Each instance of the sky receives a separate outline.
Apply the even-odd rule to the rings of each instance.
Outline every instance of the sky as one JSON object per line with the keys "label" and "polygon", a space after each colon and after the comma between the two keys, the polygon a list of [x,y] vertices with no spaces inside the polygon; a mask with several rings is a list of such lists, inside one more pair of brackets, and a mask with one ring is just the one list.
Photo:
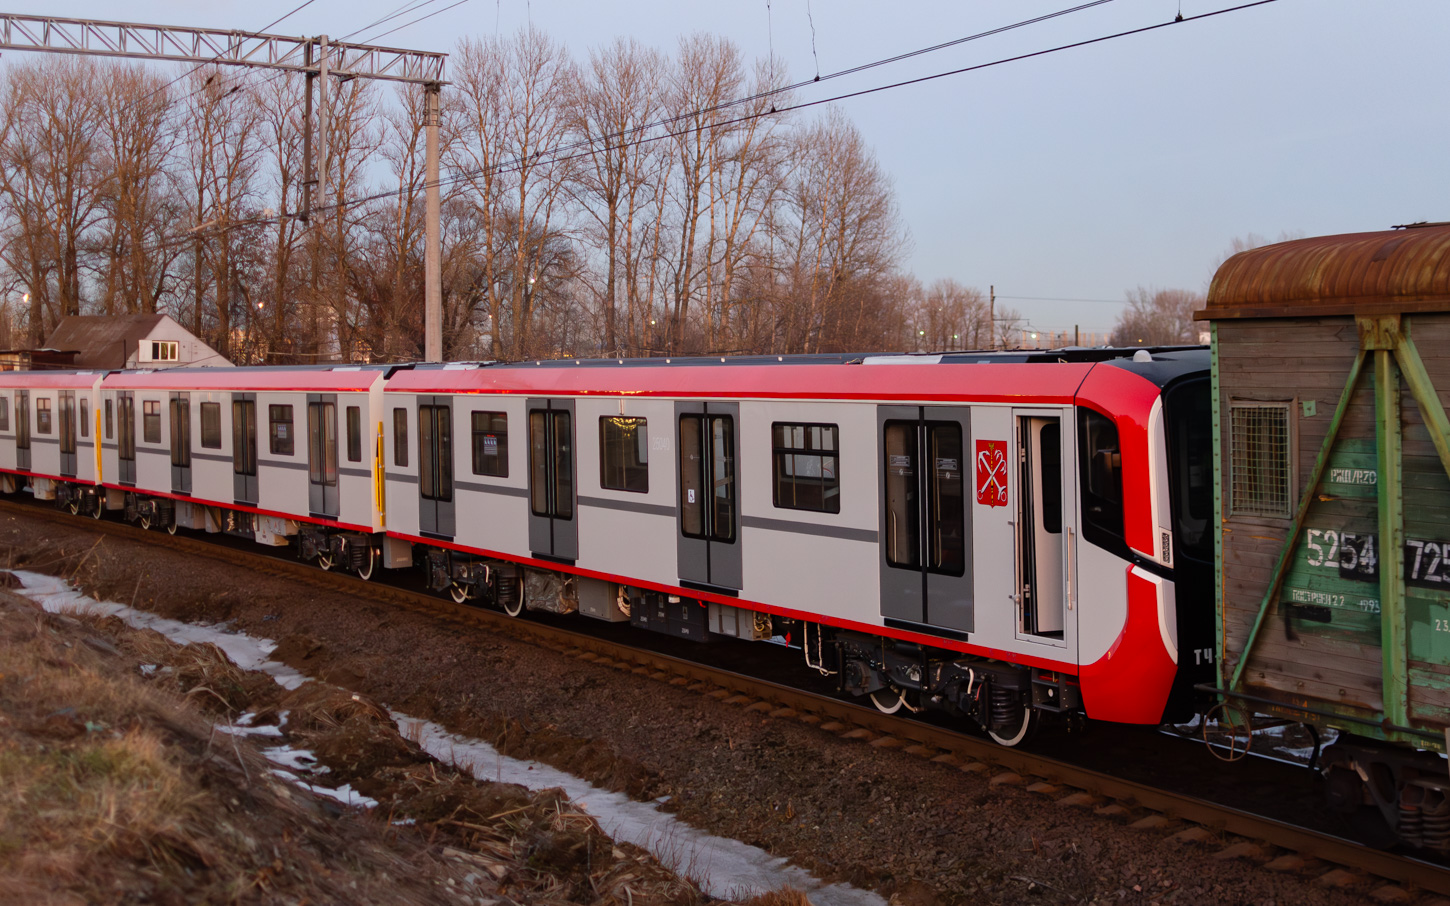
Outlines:
{"label": "sky", "polygon": [[[1313,235],[1386,229],[1405,222],[1450,220],[1450,53],[1450,3],[1445,0],[1282,0],[1198,20],[1194,17],[1239,5],[1244,0],[1112,0],[1067,15],[836,79],[832,73],[1078,6],[1091,0],[900,0],[737,0],[707,4],[667,0],[410,0],[424,4],[415,12],[350,40],[447,53],[461,35],[510,35],[531,24],[567,46],[577,58],[621,35],[667,51],[694,31],[726,36],[751,57],[780,56],[793,80],[827,77],[798,91],[798,101],[820,100],[1164,23],[1167,27],[834,102],[858,127],[891,181],[912,245],[903,267],[925,281],[948,277],[995,294],[1040,330],[1108,331],[1135,287],[1206,290],[1214,268],[1235,238]],[[260,31],[305,0],[129,0],[12,0],[7,12]],[[405,0],[316,0],[266,31],[280,34],[340,36],[398,10]],[[437,14],[384,37],[378,32],[432,13]]]}

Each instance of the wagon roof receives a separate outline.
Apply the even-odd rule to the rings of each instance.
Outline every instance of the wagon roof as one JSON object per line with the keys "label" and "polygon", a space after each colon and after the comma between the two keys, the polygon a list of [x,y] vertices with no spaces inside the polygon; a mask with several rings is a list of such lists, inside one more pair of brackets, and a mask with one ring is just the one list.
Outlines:
{"label": "wagon roof", "polygon": [[1450,224],[1428,224],[1386,231],[1336,235],[1283,242],[1238,253],[1222,264],[1212,280],[1205,309],[1194,316],[1206,320],[1450,311]]}

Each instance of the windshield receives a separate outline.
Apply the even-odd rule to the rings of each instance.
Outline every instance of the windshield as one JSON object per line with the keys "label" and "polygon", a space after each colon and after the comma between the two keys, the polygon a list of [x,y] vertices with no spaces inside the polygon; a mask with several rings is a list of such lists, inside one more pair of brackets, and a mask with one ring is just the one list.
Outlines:
{"label": "windshield", "polygon": [[1171,495],[1175,534],[1181,554],[1206,562],[1213,562],[1214,540],[1211,530],[1213,511],[1213,449],[1210,389],[1210,381],[1204,376],[1173,385],[1165,394],[1164,403],[1169,448]]}

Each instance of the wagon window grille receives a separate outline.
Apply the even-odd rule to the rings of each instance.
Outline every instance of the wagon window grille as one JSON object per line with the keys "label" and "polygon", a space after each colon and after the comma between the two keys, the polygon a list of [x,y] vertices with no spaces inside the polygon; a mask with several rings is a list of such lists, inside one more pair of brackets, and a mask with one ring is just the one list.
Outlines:
{"label": "wagon window grille", "polygon": [[1231,403],[1231,506],[1234,514],[1279,517],[1287,518],[1292,515],[1291,470],[1292,454],[1288,403]]}

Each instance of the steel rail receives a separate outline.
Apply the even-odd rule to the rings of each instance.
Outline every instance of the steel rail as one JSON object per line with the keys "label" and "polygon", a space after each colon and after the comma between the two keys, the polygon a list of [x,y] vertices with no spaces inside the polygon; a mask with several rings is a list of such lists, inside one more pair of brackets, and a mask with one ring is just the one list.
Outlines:
{"label": "steel rail", "polygon": [[531,643],[660,679],[677,678],[696,689],[744,706],[766,701],[777,716],[800,716],[824,730],[879,742],[892,738],[914,755],[956,762],[969,769],[977,764],[995,767],[1211,829],[1269,843],[1307,857],[1430,892],[1450,895],[1450,870],[1433,863],[1367,847],[1361,844],[1193,797],[1167,791],[1017,749],[1008,749],[958,732],[883,713],[871,708],[670,656],[647,651],[559,627],[545,625],[394,586],[364,581],[347,573],[324,571],[305,563],[106,520],[85,521],[45,506],[0,499],[0,512],[7,512],[220,560],[249,569],[297,579],[315,587],[358,593],[467,625],[488,628]]}

